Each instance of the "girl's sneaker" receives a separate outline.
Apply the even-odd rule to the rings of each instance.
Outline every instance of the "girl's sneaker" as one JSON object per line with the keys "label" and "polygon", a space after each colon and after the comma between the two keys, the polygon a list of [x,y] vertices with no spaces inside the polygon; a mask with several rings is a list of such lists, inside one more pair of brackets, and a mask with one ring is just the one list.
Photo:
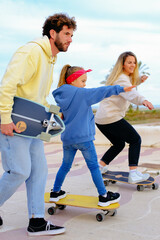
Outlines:
{"label": "girl's sneaker", "polygon": [[50,195],[50,201],[56,202],[60,200],[61,199],[66,197],[66,192],[61,190],[58,192],[53,192],[53,190],[51,190]]}
{"label": "girl's sneaker", "polygon": [[151,176],[147,173],[143,174],[137,170],[133,171],[130,171],[129,173],[128,182],[132,184],[144,181],[145,181]]}
{"label": "girl's sneaker", "polygon": [[102,195],[99,195],[99,201],[98,205],[103,207],[108,206],[113,203],[119,202],[120,198],[120,194],[116,192],[117,193],[115,193],[108,191],[107,193],[107,197],[103,197]]}

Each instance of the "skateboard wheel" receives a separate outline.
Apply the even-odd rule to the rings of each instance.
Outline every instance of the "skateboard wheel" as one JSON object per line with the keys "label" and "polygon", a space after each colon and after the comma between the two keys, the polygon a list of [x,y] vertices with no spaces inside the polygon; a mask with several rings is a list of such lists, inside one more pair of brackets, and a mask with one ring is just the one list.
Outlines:
{"label": "skateboard wheel", "polygon": [[57,205],[58,207],[58,209],[63,210],[66,208],[66,205]]}
{"label": "skateboard wheel", "polygon": [[54,113],[54,114],[58,115],[60,109],[61,108],[55,105],[50,105],[49,111],[50,113]]}
{"label": "skateboard wheel", "polygon": [[155,190],[159,188],[159,187],[158,183],[153,183],[152,185],[152,189]]}
{"label": "skateboard wheel", "polygon": [[98,213],[96,216],[97,221],[101,222],[102,221],[104,220],[105,216],[103,213]]}
{"label": "skateboard wheel", "polygon": [[51,135],[47,133],[43,132],[42,131],[39,138],[43,141],[49,142],[51,137]]}
{"label": "skateboard wheel", "polygon": [[137,185],[137,190],[139,191],[143,191],[144,190],[144,186],[142,185]]}
{"label": "skateboard wheel", "polygon": [[111,183],[114,184],[117,182],[113,180],[112,179]]}
{"label": "skateboard wheel", "polygon": [[54,215],[56,211],[55,207],[51,207],[47,209],[49,210],[48,211],[49,215]]}
{"label": "skateboard wheel", "polygon": [[104,185],[107,186],[109,185],[109,181],[108,180],[104,180]]}

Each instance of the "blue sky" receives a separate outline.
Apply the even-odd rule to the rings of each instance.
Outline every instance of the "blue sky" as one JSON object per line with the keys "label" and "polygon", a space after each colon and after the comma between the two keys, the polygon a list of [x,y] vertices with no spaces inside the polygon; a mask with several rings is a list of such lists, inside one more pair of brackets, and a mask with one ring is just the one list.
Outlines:
{"label": "blue sky", "polygon": [[0,0],[0,7],[1,11],[0,18],[0,79],[1,79],[12,56],[18,47],[33,39],[40,37],[42,32],[42,26],[45,20],[48,16],[58,12],[62,12],[67,13],[71,16],[75,16],[77,23],[77,30],[74,34],[73,41],[67,53],[59,53],[57,62],[54,73],[54,82],[52,89],[56,87],[60,71],[64,64],[68,64],[80,66],[93,69],[88,75],[87,87],[96,87],[101,86],[100,82],[104,80],[109,70],[113,65],[121,53],[125,51],[132,51],[136,54],[137,58],[149,67],[150,76],[145,83],[138,87],[138,91],[154,104],[160,105],[160,82],[159,78],[160,74],[160,0],[136,0],[132,1],[124,0],[83,0],[79,1],[71,0],[26,0],[22,1],[18,0]]}

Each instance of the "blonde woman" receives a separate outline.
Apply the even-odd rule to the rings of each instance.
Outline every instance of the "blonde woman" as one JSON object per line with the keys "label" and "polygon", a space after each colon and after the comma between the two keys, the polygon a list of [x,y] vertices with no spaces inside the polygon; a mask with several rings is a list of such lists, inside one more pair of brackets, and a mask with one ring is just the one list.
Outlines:
{"label": "blonde woman", "polygon": [[[113,145],[105,152],[99,163],[100,169],[102,174],[107,172],[109,163],[122,151],[125,146],[125,142],[129,144],[129,151],[128,155],[129,165],[129,175],[128,182],[133,183],[139,182],[145,180],[149,178],[149,174],[143,174],[137,170],[140,152],[141,144],[141,138],[134,128],[124,119],[125,114],[131,102],[137,105],[143,105],[147,107],[151,110],[153,107],[152,103],[148,101],[145,97],[141,96],[136,89],[131,90],[133,91],[121,93],[116,96],[112,96],[103,100],[100,104],[95,117],[95,121],[98,128],[102,133]],[[119,57],[107,81],[106,85],[120,85],[126,87],[134,85],[138,85],[146,80],[147,76],[144,75],[140,78],[138,68],[137,59],[134,53],[130,52],[123,52]]]}

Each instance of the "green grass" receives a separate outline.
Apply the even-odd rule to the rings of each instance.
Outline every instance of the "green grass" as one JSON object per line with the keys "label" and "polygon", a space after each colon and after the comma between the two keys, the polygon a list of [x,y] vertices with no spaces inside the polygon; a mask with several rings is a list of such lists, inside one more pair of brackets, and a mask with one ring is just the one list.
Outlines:
{"label": "green grass", "polygon": [[[146,110],[142,109],[138,110],[131,108],[127,111],[125,118],[130,124],[136,124],[153,123],[160,122],[160,109],[148,110]],[[96,113],[96,109],[93,109],[93,113],[95,114]]]}
{"label": "green grass", "polygon": [[131,124],[135,124],[155,122],[160,122],[160,109],[148,110],[135,110],[131,108],[130,108],[126,114],[125,119],[131,123]]}

